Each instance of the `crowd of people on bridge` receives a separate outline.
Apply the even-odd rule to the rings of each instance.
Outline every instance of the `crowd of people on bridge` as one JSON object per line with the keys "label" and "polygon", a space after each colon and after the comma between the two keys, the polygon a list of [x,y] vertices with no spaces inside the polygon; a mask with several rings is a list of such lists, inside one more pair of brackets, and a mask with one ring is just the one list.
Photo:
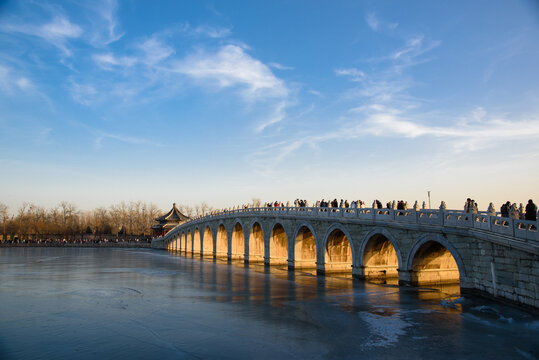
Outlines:
{"label": "crowd of people on bridge", "polygon": [[[515,203],[508,201],[501,206],[500,213],[502,217],[522,220],[537,221],[538,212],[537,207],[531,198],[525,208],[521,202],[520,207]],[[338,200],[336,198],[332,200],[326,200],[324,199],[316,201],[312,206],[316,208],[340,208],[344,209],[353,208],[366,208],[366,203],[361,200],[350,201],[342,199]],[[292,205],[288,202],[276,201],[264,203],[264,207],[271,208],[292,207],[304,208],[309,207],[309,201],[302,199],[296,199]],[[467,197],[464,207],[464,211],[469,214],[479,214],[477,201]],[[398,201],[390,201],[386,203],[385,209],[407,210],[409,206],[407,201],[400,200]],[[373,203],[374,209],[384,209],[382,202],[376,198]],[[424,201],[422,208],[427,208]],[[245,209],[249,207],[248,205],[242,205]],[[416,201],[414,208],[419,206]],[[496,211],[489,209],[489,211]]]}
{"label": "crowd of people on bridge", "polygon": [[502,217],[524,220],[533,221],[537,221],[537,207],[534,203],[530,198],[525,208],[522,203],[517,207],[516,203],[511,204],[509,200],[501,206],[500,211]]}

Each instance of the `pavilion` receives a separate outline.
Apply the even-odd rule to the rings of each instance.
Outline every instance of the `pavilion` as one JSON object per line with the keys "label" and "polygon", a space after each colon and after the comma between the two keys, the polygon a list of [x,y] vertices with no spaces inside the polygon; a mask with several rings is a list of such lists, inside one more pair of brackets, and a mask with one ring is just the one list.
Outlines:
{"label": "pavilion", "polygon": [[152,227],[153,235],[157,237],[160,236],[164,236],[168,232],[178,225],[183,223],[189,220],[189,218],[180,212],[176,206],[176,203],[173,203],[173,207],[169,212],[162,216],[155,219],[158,223]]}

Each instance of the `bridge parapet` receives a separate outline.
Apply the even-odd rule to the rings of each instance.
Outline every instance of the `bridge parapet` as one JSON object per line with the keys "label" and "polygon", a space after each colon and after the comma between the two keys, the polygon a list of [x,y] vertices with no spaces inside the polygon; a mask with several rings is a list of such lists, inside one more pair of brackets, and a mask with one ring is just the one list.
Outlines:
{"label": "bridge parapet", "polygon": [[313,219],[343,218],[349,220],[378,221],[426,225],[434,225],[448,227],[477,229],[511,237],[521,240],[539,243],[539,221],[532,221],[502,217],[497,214],[493,215],[487,212],[469,213],[458,210],[425,210],[405,209],[345,208],[299,207],[251,207],[219,211],[196,218],[183,225],[203,222],[218,218],[227,218],[233,216],[251,216],[255,215],[305,217]]}

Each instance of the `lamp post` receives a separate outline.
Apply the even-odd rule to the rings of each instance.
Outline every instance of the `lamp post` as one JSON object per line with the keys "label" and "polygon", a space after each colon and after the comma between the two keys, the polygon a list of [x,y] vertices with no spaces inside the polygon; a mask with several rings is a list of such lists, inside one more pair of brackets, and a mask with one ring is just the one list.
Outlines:
{"label": "lamp post", "polygon": [[430,195],[431,191],[427,191],[428,195],[429,203],[429,209],[431,209],[431,199]]}

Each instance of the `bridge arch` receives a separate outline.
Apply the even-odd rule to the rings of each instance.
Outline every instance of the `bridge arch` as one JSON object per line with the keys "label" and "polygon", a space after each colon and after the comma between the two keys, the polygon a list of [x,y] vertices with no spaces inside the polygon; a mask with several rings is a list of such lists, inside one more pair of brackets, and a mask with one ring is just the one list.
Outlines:
{"label": "bridge arch", "polygon": [[317,262],[317,271],[324,273],[352,273],[352,267],[355,263],[356,256],[351,235],[347,227],[339,223],[332,223],[327,229],[323,239],[322,246],[319,250],[318,254],[320,261]]}
{"label": "bridge arch", "polygon": [[285,226],[283,222],[278,220],[274,220],[270,228],[269,240],[268,244],[269,263],[272,265],[278,265],[287,264],[289,256],[288,255],[288,239],[289,237]]}
{"label": "bridge arch", "polygon": [[454,246],[441,235],[424,234],[420,236],[411,249],[407,259],[406,270],[411,271],[411,280],[412,284],[432,284],[457,283],[466,276],[464,263],[460,255]]}
{"label": "bridge arch", "polygon": [[217,229],[215,239],[216,237],[215,244],[215,256],[220,257],[228,257],[228,233],[225,225],[223,222],[219,222]]}
{"label": "bridge arch", "polygon": [[185,247],[186,251],[186,254],[192,254],[192,246],[193,238],[192,233],[190,228],[187,232],[186,237],[186,243]]}
{"label": "bridge arch", "polygon": [[240,219],[234,219],[234,225],[232,229],[232,232],[230,244],[230,249],[229,253],[232,258],[244,258],[245,252],[245,235],[244,226]]}
{"label": "bridge arch", "polygon": [[193,236],[193,253],[198,254],[202,253],[201,252],[201,234],[198,226],[197,225],[194,229]]}
{"label": "bridge arch", "polygon": [[202,236],[202,245],[201,247],[203,256],[204,255],[214,255],[214,233],[209,225],[205,225],[204,230],[204,232]]}
{"label": "bridge arch", "polygon": [[316,238],[316,232],[310,223],[306,222],[302,222],[297,225],[295,230],[294,235],[291,239],[290,251],[291,253],[290,259],[294,259],[294,268],[316,268],[317,253]]}
{"label": "bridge arch", "polygon": [[403,269],[402,253],[399,247],[399,243],[390,231],[385,228],[377,227],[368,232],[363,238],[358,255],[356,264],[362,271],[363,278],[371,278],[386,279],[391,278],[398,279],[398,269]]}
{"label": "bridge arch", "polygon": [[182,231],[181,235],[180,236],[180,246],[179,251],[185,251],[185,247],[186,239],[185,232]]}
{"label": "bridge arch", "polygon": [[264,230],[262,226],[262,222],[258,219],[254,219],[251,224],[249,228],[250,229],[247,244],[247,248],[246,252],[248,256],[249,263],[262,262],[264,261],[264,238]]}

